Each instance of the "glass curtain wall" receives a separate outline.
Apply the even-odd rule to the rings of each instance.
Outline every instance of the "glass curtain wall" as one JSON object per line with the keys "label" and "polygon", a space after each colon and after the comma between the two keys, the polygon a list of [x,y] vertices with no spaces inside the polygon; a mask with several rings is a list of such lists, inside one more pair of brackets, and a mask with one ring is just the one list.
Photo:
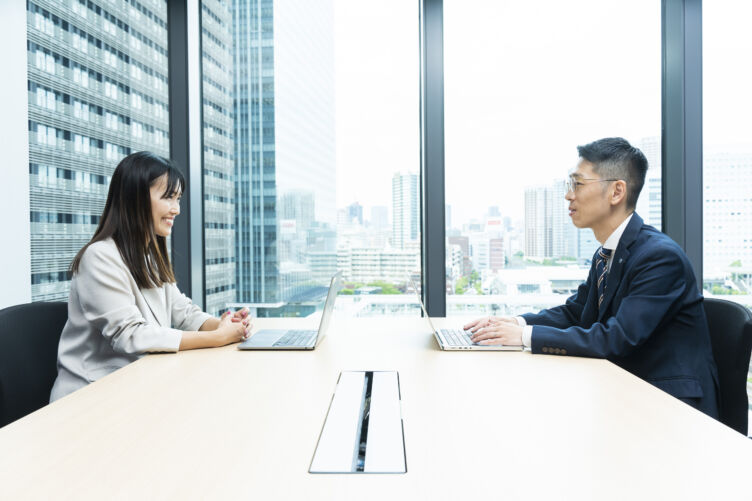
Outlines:
{"label": "glass curtain wall", "polygon": [[[207,309],[215,313],[227,307],[249,306],[256,316],[308,316],[321,310],[331,275],[341,269],[346,283],[336,308],[346,315],[419,314],[414,294],[405,297],[408,275],[420,280],[419,181],[419,97],[418,2],[388,1],[375,11],[369,3],[339,0],[275,2],[271,0],[203,0],[201,8],[203,73],[204,203]],[[391,27],[388,36],[382,30],[387,23]]]}
{"label": "glass curtain wall", "polygon": [[104,206],[111,175],[120,160],[132,151],[149,150],[169,158],[169,146],[166,1],[162,0],[29,0],[27,20],[30,203],[32,300],[67,300],[69,287],[68,268],[74,256],[92,236]]}
{"label": "glass curtain wall", "polygon": [[[752,101],[749,91],[752,86],[752,72],[747,64],[742,64],[752,52],[752,35],[746,25],[752,14],[752,5],[742,0],[717,0],[703,3],[703,259],[703,287],[705,296],[734,301],[752,309],[752,125],[749,120],[752,110]],[[752,368],[748,380],[748,394],[752,395]]]}
{"label": "glass curtain wall", "polygon": [[444,0],[446,198],[446,236],[447,315],[517,314],[562,304],[587,276],[592,256],[599,246],[591,230],[575,228],[568,216],[565,181],[578,162],[576,146],[604,137],[622,136],[643,151],[649,162],[649,172],[636,210],[648,224],[661,228],[661,4],[652,0],[625,3],[614,0],[522,2],[482,0],[461,1]]}
{"label": "glass curtain wall", "polygon": [[231,31],[233,18],[230,2],[221,0],[204,0],[201,5],[202,101],[203,176],[205,265],[205,303],[207,312],[217,315],[230,303],[235,302],[236,292],[235,197],[233,136],[233,40]]}

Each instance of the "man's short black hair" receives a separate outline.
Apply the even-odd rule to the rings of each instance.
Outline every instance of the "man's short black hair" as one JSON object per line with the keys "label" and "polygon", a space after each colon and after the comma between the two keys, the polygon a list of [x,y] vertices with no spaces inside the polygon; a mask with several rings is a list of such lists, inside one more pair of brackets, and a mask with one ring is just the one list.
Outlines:
{"label": "man's short black hair", "polygon": [[605,179],[620,179],[625,181],[627,186],[627,199],[626,204],[628,209],[634,209],[645,180],[648,164],[646,157],[641,150],[632,146],[622,137],[600,139],[585,145],[577,147],[580,158],[592,163],[594,172]]}

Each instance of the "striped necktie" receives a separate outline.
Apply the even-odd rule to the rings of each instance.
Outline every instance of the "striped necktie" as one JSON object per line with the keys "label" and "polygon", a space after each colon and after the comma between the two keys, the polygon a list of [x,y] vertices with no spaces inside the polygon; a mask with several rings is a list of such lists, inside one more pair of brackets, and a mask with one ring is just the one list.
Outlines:
{"label": "striped necktie", "polygon": [[608,273],[608,262],[611,256],[612,249],[604,249],[602,246],[598,251],[598,256],[596,259],[596,270],[598,294],[598,300],[599,310],[604,297],[606,285],[606,280]]}

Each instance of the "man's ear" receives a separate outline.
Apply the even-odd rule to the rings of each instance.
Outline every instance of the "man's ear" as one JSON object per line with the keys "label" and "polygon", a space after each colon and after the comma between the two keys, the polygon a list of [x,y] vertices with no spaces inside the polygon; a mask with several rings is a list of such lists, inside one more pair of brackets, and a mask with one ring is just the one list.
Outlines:
{"label": "man's ear", "polygon": [[626,182],[622,180],[618,180],[613,184],[611,192],[611,205],[617,205],[621,203],[626,200],[627,196],[627,189]]}

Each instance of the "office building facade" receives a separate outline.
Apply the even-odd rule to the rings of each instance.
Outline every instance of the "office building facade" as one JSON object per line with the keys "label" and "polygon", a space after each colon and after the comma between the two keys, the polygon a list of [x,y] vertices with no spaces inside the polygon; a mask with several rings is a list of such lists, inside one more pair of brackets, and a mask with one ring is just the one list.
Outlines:
{"label": "office building facade", "polygon": [[243,303],[273,303],[279,299],[279,267],[277,251],[277,197],[276,174],[275,121],[274,23],[272,0],[232,0],[232,10],[234,123],[235,207],[235,240],[237,301]]}
{"label": "office building facade", "polygon": [[418,188],[419,184],[418,175],[410,173],[395,173],[392,180],[392,245],[397,249],[405,249],[410,243],[418,241],[420,224],[419,217],[419,193]]}
{"label": "office building facade", "polygon": [[648,162],[648,168],[644,185],[637,203],[636,211],[642,217],[646,224],[653,226],[660,231],[662,227],[662,172],[661,149],[661,139],[657,136],[643,138],[638,146],[645,155]]}
{"label": "office building facade", "polygon": [[553,249],[552,244],[552,190],[544,186],[525,188],[524,202],[525,206],[525,255],[530,258],[541,259],[551,257]]}
{"label": "office building facade", "polygon": [[562,180],[557,180],[551,185],[532,187],[525,189],[525,247],[524,252],[527,257],[538,260],[549,259],[574,258],[580,261],[589,261],[599,245],[595,239],[591,229],[579,229],[575,227],[568,214],[568,202],[565,198],[566,192],[566,183]]}
{"label": "office building facade", "polygon": [[118,162],[130,152],[147,150],[169,158],[168,73],[166,1],[143,4],[135,1],[75,0],[64,5],[59,1],[33,0],[27,2],[28,97],[32,301],[67,300],[69,290],[68,269],[74,256],[93,235],[105,203],[111,176]]}
{"label": "office building facade", "polygon": [[397,284],[404,284],[408,275],[420,274],[420,256],[416,242],[404,249],[393,249],[377,247],[363,247],[339,246],[337,250],[337,268],[342,271],[345,280],[363,283],[368,283],[376,281],[385,281]]}
{"label": "office building facade", "polygon": [[202,110],[204,210],[205,310],[217,316],[228,304],[236,301],[235,193],[234,189],[235,169],[233,158],[233,102],[232,13],[228,3],[218,0],[201,0],[202,54]]}
{"label": "office building facade", "polygon": [[752,184],[752,153],[749,149],[727,148],[707,149],[704,160],[704,169],[703,182],[704,188],[703,225],[704,271],[705,277],[723,277],[732,272],[745,272],[749,274],[752,269],[752,195],[750,191]]}

